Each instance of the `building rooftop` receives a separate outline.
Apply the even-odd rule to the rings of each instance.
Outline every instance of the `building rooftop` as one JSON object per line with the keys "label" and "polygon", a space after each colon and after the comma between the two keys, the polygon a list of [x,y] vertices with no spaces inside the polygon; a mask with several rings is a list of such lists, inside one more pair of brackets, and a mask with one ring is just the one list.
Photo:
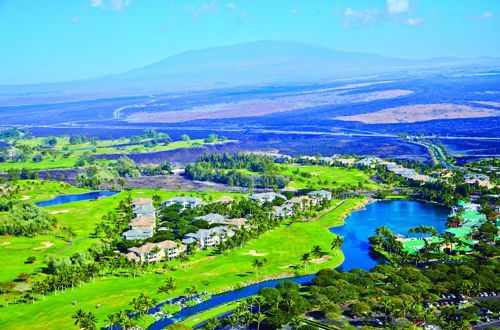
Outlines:
{"label": "building rooftop", "polygon": [[152,205],[153,203],[152,199],[148,198],[137,198],[132,201],[132,205],[138,206],[141,205]]}
{"label": "building rooftop", "polygon": [[471,234],[471,230],[468,228],[458,227],[460,228],[450,228],[445,231],[455,236],[456,237],[466,237],[470,235]]}

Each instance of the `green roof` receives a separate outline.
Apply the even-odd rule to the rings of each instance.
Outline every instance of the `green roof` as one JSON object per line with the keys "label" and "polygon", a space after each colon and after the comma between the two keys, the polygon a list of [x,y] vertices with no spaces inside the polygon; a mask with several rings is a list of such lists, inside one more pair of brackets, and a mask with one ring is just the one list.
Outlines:
{"label": "green roof", "polygon": [[417,240],[405,241],[402,242],[405,248],[418,247],[424,247],[425,245],[425,241],[421,239]]}
{"label": "green roof", "polygon": [[471,231],[469,228],[465,228],[462,227],[458,228],[450,228],[445,231],[457,237],[465,237],[470,235]]}
{"label": "green roof", "polygon": [[470,228],[475,227],[480,227],[483,223],[484,225],[485,221],[467,221],[461,224],[462,227],[466,227]]}
{"label": "green roof", "polygon": [[465,211],[462,215],[462,219],[467,220],[481,220],[485,219],[485,215],[480,213],[477,211]]}
{"label": "green roof", "polygon": [[472,241],[467,239],[461,238],[463,239],[459,239],[466,244],[472,246],[476,244]]}
{"label": "green roof", "polygon": [[467,246],[458,246],[453,249],[455,251],[460,251],[469,252],[474,250],[471,247]]}

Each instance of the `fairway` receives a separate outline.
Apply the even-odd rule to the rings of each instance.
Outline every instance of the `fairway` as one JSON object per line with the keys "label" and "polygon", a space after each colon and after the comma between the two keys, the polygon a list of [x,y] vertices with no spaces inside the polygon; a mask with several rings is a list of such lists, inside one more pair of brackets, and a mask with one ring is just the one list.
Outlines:
{"label": "fairway", "polygon": [[[43,261],[46,255],[53,254],[64,256],[70,256],[78,251],[86,250],[99,239],[89,238],[94,231],[96,224],[100,222],[103,216],[116,208],[120,201],[129,195],[133,198],[159,196],[164,200],[180,195],[200,197],[207,202],[212,202],[223,196],[229,196],[234,198],[245,194],[229,193],[182,193],[144,189],[121,193],[102,199],[73,202],[55,206],[45,207],[47,211],[51,212],[57,220],[57,228],[46,235],[42,234],[35,237],[11,236],[0,236],[0,264],[4,266],[0,276],[0,281],[14,280],[18,274],[24,272],[38,276],[33,272],[35,268],[44,266]],[[73,187],[64,183],[45,181],[26,180],[17,182],[20,186],[25,187],[31,185],[32,189],[20,192],[19,199],[29,200],[34,202],[51,199],[59,195],[84,193],[91,190]],[[55,236],[61,227],[70,227],[76,235],[72,243]],[[53,242],[52,246],[37,250],[33,249],[43,245],[42,242]],[[36,261],[32,264],[25,264],[26,259],[31,256],[36,256]],[[10,243],[1,245],[6,242]]]}
{"label": "fairway", "polygon": [[[315,189],[339,187],[345,185],[354,185],[363,184],[365,188],[372,189],[377,185],[370,181],[367,174],[360,170],[353,168],[311,165],[301,166],[287,165],[283,174],[292,180],[289,184],[289,186],[297,188],[310,188]],[[303,173],[306,175],[301,175]]]}
{"label": "fairway", "polygon": [[[218,141],[211,143],[205,142],[204,139],[199,139],[184,141],[176,141],[166,144],[159,144],[148,147],[142,144],[131,144],[126,140],[105,140],[97,141],[94,146],[89,142],[76,145],[69,145],[69,138],[61,138],[59,137],[55,146],[50,149],[56,151],[56,156],[46,156],[40,161],[36,162],[31,159],[23,162],[6,162],[0,163],[0,172],[4,172],[12,168],[18,169],[27,168],[34,170],[63,169],[74,168],[79,157],[86,153],[90,153],[94,155],[123,154],[121,155],[134,154],[149,153],[173,150],[185,148],[195,148],[210,145],[222,144],[232,142],[237,142],[234,140]],[[19,140],[17,145],[26,145],[31,147],[42,146],[42,138]],[[104,166],[108,165],[113,161],[105,159],[100,159],[95,161],[95,165]],[[142,140],[143,143],[152,140],[150,139]]]}

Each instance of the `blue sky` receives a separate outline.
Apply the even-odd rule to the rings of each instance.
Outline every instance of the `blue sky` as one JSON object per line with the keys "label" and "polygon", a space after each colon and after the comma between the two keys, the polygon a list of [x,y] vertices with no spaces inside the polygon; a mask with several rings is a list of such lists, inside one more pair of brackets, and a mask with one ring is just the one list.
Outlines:
{"label": "blue sky", "polygon": [[369,52],[387,56],[410,58],[424,58],[444,56],[472,57],[483,56],[500,56],[500,0],[235,0],[0,0],[0,84],[13,84],[71,80],[122,72],[149,64],[182,51],[250,41],[272,39],[308,42],[346,51]]}

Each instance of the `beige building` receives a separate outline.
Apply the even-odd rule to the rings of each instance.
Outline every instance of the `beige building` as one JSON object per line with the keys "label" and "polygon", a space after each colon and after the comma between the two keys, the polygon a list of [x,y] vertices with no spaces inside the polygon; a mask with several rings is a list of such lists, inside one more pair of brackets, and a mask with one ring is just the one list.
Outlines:
{"label": "beige building", "polygon": [[160,261],[164,259],[170,260],[175,259],[182,253],[186,251],[186,246],[173,241],[167,240],[162,242],[154,243],[147,243],[139,247],[133,247],[128,249],[128,253],[126,255],[127,258],[142,262],[156,262]]}

